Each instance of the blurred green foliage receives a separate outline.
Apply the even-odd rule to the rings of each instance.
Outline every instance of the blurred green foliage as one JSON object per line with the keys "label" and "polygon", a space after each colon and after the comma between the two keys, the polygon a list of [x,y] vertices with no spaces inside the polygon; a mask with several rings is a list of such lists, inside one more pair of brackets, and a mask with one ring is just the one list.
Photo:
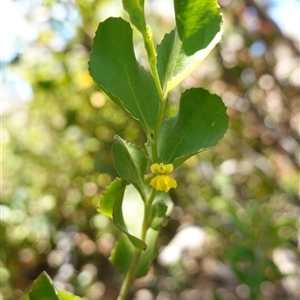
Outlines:
{"label": "blurred green foliage", "polygon": [[[197,70],[180,86],[181,90],[194,86],[202,86],[221,96],[227,105],[230,118],[230,127],[224,139],[214,148],[188,160],[174,173],[179,187],[171,193],[175,207],[159,241],[159,247],[166,246],[181,225],[192,224],[202,227],[207,235],[206,242],[199,251],[185,251],[178,262],[164,267],[158,260],[154,269],[144,280],[137,282],[136,299],[143,299],[143,293],[151,293],[151,299],[273,299],[297,299],[297,267],[296,263],[299,195],[296,188],[299,183],[299,75],[299,51],[290,40],[282,36],[263,8],[259,7],[252,1],[221,0],[225,29],[222,42]],[[104,189],[115,177],[111,153],[111,143],[115,134],[141,145],[146,141],[136,124],[94,85],[86,70],[92,38],[99,22],[113,13],[119,14],[120,1],[78,1],[72,2],[46,1],[29,12],[27,18],[37,29],[37,38],[4,71],[23,78],[32,86],[33,96],[29,102],[12,105],[3,113],[2,144],[2,169],[0,275],[1,286],[0,299],[19,299],[31,283],[44,269],[50,274],[58,288],[65,288],[88,300],[115,299],[121,279],[119,274],[107,261],[117,233],[107,217],[96,213],[99,197]],[[158,36],[172,28],[173,21],[153,7],[148,12],[148,21]],[[142,64],[144,59],[140,35],[135,31],[136,53]],[[172,116],[177,109],[176,91],[170,96],[171,106],[168,112]]]}

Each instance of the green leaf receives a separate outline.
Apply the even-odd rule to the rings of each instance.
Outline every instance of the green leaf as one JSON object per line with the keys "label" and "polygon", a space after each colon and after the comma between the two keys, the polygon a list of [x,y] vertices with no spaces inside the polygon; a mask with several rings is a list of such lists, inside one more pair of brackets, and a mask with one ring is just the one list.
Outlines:
{"label": "green leaf", "polygon": [[126,275],[127,272],[131,264],[132,258],[136,250],[136,249],[132,244],[127,235],[122,232],[118,235],[118,238],[111,253],[109,260],[116,267],[117,267],[122,274]]}
{"label": "green leaf", "polygon": [[129,15],[131,23],[141,32],[144,37],[146,33],[146,24],[144,12],[144,0],[123,0],[123,4],[124,10],[126,10]]}
{"label": "green leaf", "polygon": [[[129,185],[127,186],[123,202],[123,212],[125,221],[128,228],[137,235],[140,236],[144,213],[144,206],[141,197],[134,187]],[[119,236],[114,248],[111,254],[110,261],[119,269],[122,274],[126,274],[128,270],[136,250],[126,234],[122,233]],[[156,245],[159,232],[150,228],[147,233],[146,239],[147,249],[143,251],[137,268],[136,275],[138,277],[145,276],[153,260],[157,255],[157,245]],[[166,215],[170,215],[173,205],[167,193],[158,193],[154,201],[164,201],[168,208]]]}
{"label": "green leaf", "polygon": [[71,293],[64,290],[57,290],[48,274],[44,272],[40,274],[40,275],[34,282],[30,290],[24,294],[22,300],[82,300],[80,297],[76,296]]}
{"label": "green leaf", "polygon": [[[121,273],[125,275],[127,273],[132,261],[134,255],[136,250],[126,235],[122,233],[119,236],[111,255],[110,259],[111,263],[119,269]],[[141,277],[146,275],[149,269],[152,262],[157,256],[157,239],[160,231],[156,231],[150,228],[147,233],[146,242],[148,246],[146,250],[142,252],[138,265],[136,272],[136,277]]]}
{"label": "green leaf", "polygon": [[[144,207],[140,197],[138,201],[132,202],[130,206],[126,202],[123,204],[125,188],[124,184],[122,188],[117,195],[113,211],[113,220],[115,224],[121,231],[127,235],[133,246],[139,249],[146,249],[147,246],[146,243],[136,237],[140,235],[140,231],[141,227],[136,216],[138,215],[143,217],[143,212],[141,215],[141,209],[139,208],[135,209],[136,205]],[[133,213],[134,217],[129,221],[133,222],[133,226],[128,227],[128,219],[125,220],[127,221],[125,224],[124,215],[129,210]],[[126,197],[128,199],[128,193]]]}
{"label": "green leaf", "polygon": [[113,209],[117,196],[123,186],[125,186],[126,182],[120,178],[116,178],[106,189],[102,195],[101,195],[98,208],[98,212],[103,214],[112,219]]}
{"label": "green leaf", "polygon": [[[146,244],[136,237],[140,235],[140,232],[135,230],[130,230],[124,220],[124,215],[123,211],[126,207],[124,208],[123,202],[124,194],[126,186],[126,181],[117,177],[106,190],[101,197],[98,209],[99,212],[104,214],[110,218],[112,218],[116,226],[123,232],[128,236],[132,244],[136,247],[142,249],[146,249]],[[131,209],[134,208],[134,205],[131,205]],[[131,228],[135,228],[132,225]]]}
{"label": "green leaf", "polygon": [[144,184],[143,176],[146,170],[147,164],[147,158],[144,152],[138,147],[121,139],[119,136],[115,136],[113,145],[112,146],[112,153],[113,151],[115,169],[120,177],[132,183],[137,189],[141,195],[143,199],[145,199]]}
{"label": "green leaf", "polygon": [[186,90],[181,97],[179,111],[175,117],[165,120],[162,124],[161,131],[158,140],[158,162],[171,163],[177,166],[189,157],[207,148],[214,146],[218,140],[222,138],[227,129],[228,123],[228,118],[226,112],[226,107],[219,96],[211,94],[207,91],[201,88]]}
{"label": "green leaf", "polygon": [[222,20],[216,0],[186,0],[184,1],[176,0],[174,4],[176,15],[176,23],[177,27],[170,33],[165,36],[158,48],[157,66],[159,75],[164,92],[170,91],[199,66],[221,39],[222,31],[221,26]]}
{"label": "green leaf", "polygon": [[51,279],[47,273],[43,271],[39,276],[34,282],[30,291],[29,292],[29,299],[32,300],[42,300],[40,299],[47,300],[63,300],[58,294],[58,293]]}
{"label": "green leaf", "polygon": [[83,299],[67,291],[63,290],[60,290],[59,288],[58,293],[61,298],[61,300],[81,300]]}
{"label": "green leaf", "polygon": [[94,80],[109,97],[118,105],[131,114],[131,116],[137,120],[147,133],[152,133],[154,129],[156,122],[159,104],[159,99],[155,85],[151,74],[143,69],[138,63],[134,54],[132,38],[132,30],[129,23],[120,18],[109,18],[102,23],[100,23],[95,36],[90,56],[89,69],[90,73]]}
{"label": "green leaf", "polygon": [[22,300],[30,300],[29,293],[30,292],[25,292],[25,293],[22,298]]}
{"label": "green leaf", "polygon": [[174,4],[176,20],[176,25],[180,40],[184,43],[182,44],[184,52],[188,55],[191,55],[200,50],[205,48],[209,45],[221,28],[222,16],[221,18],[220,9],[217,0],[174,0]]}

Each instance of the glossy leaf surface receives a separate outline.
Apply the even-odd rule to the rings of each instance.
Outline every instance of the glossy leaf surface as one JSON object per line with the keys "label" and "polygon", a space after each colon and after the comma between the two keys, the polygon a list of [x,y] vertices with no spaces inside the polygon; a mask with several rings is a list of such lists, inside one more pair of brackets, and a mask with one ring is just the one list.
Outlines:
{"label": "glossy leaf surface", "polygon": [[184,1],[176,0],[174,3],[176,18],[176,28],[170,33],[165,36],[158,48],[158,69],[159,75],[164,92],[170,91],[199,66],[215,46],[221,39],[222,31],[221,26],[222,18],[220,14],[219,7],[216,0],[190,0]]}
{"label": "glossy leaf surface", "polygon": [[[143,213],[139,207],[144,206],[139,197],[139,201],[132,202],[129,206],[126,200],[128,198],[128,194],[124,198],[125,185],[123,185],[120,191],[117,195],[113,210],[113,220],[116,225],[123,233],[127,235],[133,246],[139,249],[146,249],[147,246],[145,242],[144,242],[138,238],[140,236],[141,228],[139,221],[139,218],[143,218]],[[130,213],[130,218],[126,218],[126,213],[128,210]],[[129,223],[129,222],[131,221],[131,227]]]}
{"label": "glossy leaf surface", "polygon": [[159,162],[172,163],[176,166],[192,155],[204,149],[214,146],[218,140],[222,138],[227,129],[228,123],[228,118],[226,112],[226,108],[222,100],[219,96],[212,94],[201,88],[187,90],[183,93],[180,102],[179,113],[174,117],[164,121],[161,130],[158,141],[158,152]]}
{"label": "glossy leaf surface", "polygon": [[39,276],[34,282],[31,288],[28,293],[27,293],[23,296],[23,300],[42,300],[40,299],[47,300],[64,300],[59,296],[58,292],[53,284],[52,280],[46,272],[42,272]]}
{"label": "glossy leaf surface", "polygon": [[[98,208],[98,212],[104,214],[113,220],[115,224],[124,234],[128,236],[130,242],[137,248],[142,249],[146,249],[146,244],[137,237],[140,235],[140,229],[137,230],[136,228],[140,228],[140,224],[135,222],[129,228],[127,224],[124,219],[124,209],[126,212],[126,204],[123,204],[124,200],[124,194],[126,186],[126,181],[117,177],[107,188],[101,197]],[[139,205],[138,206],[137,212],[140,213],[140,206],[143,203],[132,203],[130,209],[135,213],[136,210],[135,205]],[[135,218],[131,219],[134,221]]]}
{"label": "glossy leaf surface", "polygon": [[211,42],[220,30],[220,26],[222,21],[217,0],[174,0],[174,4],[176,20],[176,25],[180,40],[182,41],[182,46],[184,51],[187,55],[191,55],[198,51],[207,47]]}
{"label": "glossy leaf surface", "polygon": [[89,69],[90,73],[94,80],[101,88],[113,101],[132,115],[148,133],[152,133],[156,122],[159,100],[153,79],[150,73],[144,70],[136,60],[133,48],[132,35],[132,30],[129,23],[120,18],[109,18],[103,22],[100,23],[95,36],[90,56]]}
{"label": "glossy leaf surface", "polygon": [[129,15],[131,23],[141,32],[143,36],[146,34],[146,23],[144,15],[144,0],[123,0],[123,6]]}
{"label": "glossy leaf surface", "polygon": [[39,276],[34,282],[31,288],[28,292],[24,294],[22,300],[81,300],[81,298],[67,291],[59,289],[57,290],[52,281],[52,280],[46,272],[42,272]]}

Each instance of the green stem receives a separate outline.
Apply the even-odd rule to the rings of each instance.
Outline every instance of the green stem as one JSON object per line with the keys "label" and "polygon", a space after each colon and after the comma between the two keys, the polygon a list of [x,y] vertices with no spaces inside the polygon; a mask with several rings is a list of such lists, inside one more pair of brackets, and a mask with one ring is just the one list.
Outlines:
{"label": "green stem", "polygon": [[118,300],[125,300],[135,278],[135,273],[142,251],[143,250],[137,249],[133,258],[130,268],[127,273],[122,285],[120,293],[117,299]]}
{"label": "green stem", "polygon": [[153,188],[152,187],[151,193],[148,199],[144,204],[144,218],[142,228],[141,238],[144,242],[145,241],[146,235],[148,230],[150,226],[151,210],[151,206],[154,200],[157,193],[157,190]]}
{"label": "green stem", "polygon": [[[164,114],[166,104],[167,94],[164,94],[161,86],[159,77],[157,69],[157,59],[151,29],[148,25],[147,27],[147,32],[144,37],[145,47],[147,51],[149,64],[150,64],[151,71],[158,94],[160,102],[159,107],[158,116],[156,126],[153,137],[149,136],[147,137],[151,142],[152,152],[153,156],[153,160],[156,162],[158,158],[157,147],[158,138]],[[117,300],[125,300],[135,279],[135,275],[137,266],[143,250],[136,249],[134,256],[129,269],[124,280],[120,293]],[[144,203],[144,216],[141,235],[141,240],[145,242],[146,237],[151,221],[151,206],[157,193],[157,192],[153,187],[151,193],[149,197]]]}
{"label": "green stem", "polygon": [[151,71],[153,78],[159,97],[160,102],[159,104],[159,108],[156,126],[153,137],[151,139],[152,151],[153,161],[156,162],[158,161],[157,145],[159,133],[164,115],[167,99],[168,93],[164,93],[161,86],[157,68],[157,57],[154,45],[153,40],[151,29],[148,25],[147,28],[147,32],[144,38],[145,46],[147,51],[149,64],[150,64]]}
{"label": "green stem", "polygon": [[[141,254],[142,254],[142,250],[138,249],[136,249],[134,256],[129,269],[122,285],[120,293],[117,299],[118,300],[125,300],[128,294],[135,279],[135,274]],[[147,201],[144,202],[144,218],[143,220],[141,236],[141,240],[145,242],[147,232],[150,226],[151,208],[152,203],[156,195],[157,192],[153,187],[150,195]]]}
{"label": "green stem", "polygon": [[161,100],[158,113],[157,121],[153,137],[152,142],[152,150],[153,158],[154,162],[158,162],[157,144],[162,122],[163,120],[165,109],[166,104],[167,100],[167,94],[165,94],[165,95]]}
{"label": "green stem", "polygon": [[152,75],[158,94],[160,101],[163,97],[163,93],[157,69],[157,56],[153,40],[153,36],[152,34],[151,27],[147,25],[146,33],[147,34],[143,36],[144,42],[148,57],[148,61],[150,65]]}

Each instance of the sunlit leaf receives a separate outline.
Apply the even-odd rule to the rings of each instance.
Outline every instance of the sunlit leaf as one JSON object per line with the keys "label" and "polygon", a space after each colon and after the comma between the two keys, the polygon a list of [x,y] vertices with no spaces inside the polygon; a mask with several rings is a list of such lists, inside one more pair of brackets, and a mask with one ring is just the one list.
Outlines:
{"label": "sunlit leaf", "polygon": [[42,272],[39,276],[34,282],[30,291],[29,292],[29,299],[32,300],[42,300],[40,299],[47,300],[64,300],[59,296],[58,292],[53,284],[52,280],[46,272]]}
{"label": "sunlit leaf", "polygon": [[159,103],[159,99],[153,79],[150,73],[144,70],[138,63],[134,54],[132,38],[132,30],[129,23],[120,18],[109,18],[102,23],[100,23],[95,36],[90,56],[89,69],[90,73],[94,80],[101,88],[113,101],[132,115],[148,133],[153,132],[156,122]]}
{"label": "sunlit leaf", "polygon": [[[139,230],[135,230],[139,225],[137,216],[142,217],[143,217],[143,212],[139,211],[141,210],[136,210],[132,205],[129,207],[125,196],[125,203],[123,203],[124,199],[124,195],[125,187],[123,185],[120,191],[117,195],[113,210],[113,220],[116,225],[121,231],[127,235],[133,246],[139,249],[146,249],[147,246],[146,243],[139,239],[138,236],[140,236],[140,232]],[[134,224],[133,226],[129,227],[125,222],[124,217],[124,213],[126,213],[126,209],[132,211],[132,216]],[[138,204],[137,200],[136,202],[132,204]],[[143,208],[143,203],[140,203],[142,206]]]}
{"label": "sunlit leaf", "polygon": [[[139,194],[132,186],[127,186],[123,202],[123,212],[125,221],[128,228],[137,235],[141,233],[141,229],[144,213],[144,206]],[[122,233],[119,236],[111,255],[110,260],[119,269],[121,273],[126,274],[133,258],[136,249],[126,234]],[[143,251],[138,266],[135,276],[140,277],[146,275],[153,260],[157,255],[157,245],[156,245],[159,232],[150,228],[147,233],[146,239],[147,249]],[[172,202],[166,193],[158,193],[155,199],[155,202],[159,201],[163,201],[167,207],[166,215],[170,214],[173,206]]]}
{"label": "sunlit leaf", "polygon": [[177,0],[174,2],[176,17],[176,28],[170,33],[165,36],[158,48],[158,70],[163,90],[167,92],[171,90],[199,66],[215,46],[221,39],[222,31],[221,26],[222,18],[220,14],[219,7],[216,0],[189,0],[183,1]]}
{"label": "sunlit leaf", "polygon": [[177,166],[179,162],[183,162],[183,158],[187,158],[196,153],[204,149],[214,146],[218,140],[222,138],[227,129],[228,123],[228,117],[226,113],[226,108],[222,100],[219,96],[211,94],[208,91],[201,88],[187,90],[182,94],[179,111],[176,116],[163,122],[158,141],[158,156],[160,162],[173,163]]}
{"label": "sunlit leaf", "polygon": [[182,46],[184,51],[187,55],[191,55],[202,49],[206,48],[211,42],[220,30],[222,19],[219,6],[217,0],[174,0],[174,4],[176,20],[176,25],[179,37],[182,42]]}
{"label": "sunlit leaf", "polygon": [[67,291],[59,289],[58,291],[59,297],[60,295],[61,300],[81,300],[83,299]]}
{"label": "sunlit leaf", "polygon": [[143,36],[146,34],[146,23],[144,13],[144,0],[123,0],[123,5],[124,9],[128,12],[130,19],[131,23],[141,32]]}
{"label": "sunlit leaf", "polygon": [[101,195],[98,208],[98,212],[103,214],[111,218],[113,217],[113,209],[117,196],[121,189],[124,184],[125,187],[126,182],[120,178],[116,178],[106,189],[102,195]]}
{"label": "sunlit leaf", "polygon": [[[126,181],[117,177],[106,190],[101,197],[98,209],[99,212],[104,214],[110,218],[112,218],[115,224],[122,232],[128,236],[131,243],[137,248],[144,249],[146,248],[146,244],[140,240],[137,236],[141,233],[131,229],[139,226],[137,222],[133,224],[137,226],[131,226],[130,230],[124,220],[124,209],[126,212],[126,208],[123,204],[124,193],[126,186]],[[134,202],[132,206],[131,204],[131,209],[134,209]],[[134,213],[140,213],[139,211]]]}
{"label": "sunlit leaf", "polygon": [[27,293],[26,291],[22,298],[22,300],[30,300],[29,294],[29,290]]}

